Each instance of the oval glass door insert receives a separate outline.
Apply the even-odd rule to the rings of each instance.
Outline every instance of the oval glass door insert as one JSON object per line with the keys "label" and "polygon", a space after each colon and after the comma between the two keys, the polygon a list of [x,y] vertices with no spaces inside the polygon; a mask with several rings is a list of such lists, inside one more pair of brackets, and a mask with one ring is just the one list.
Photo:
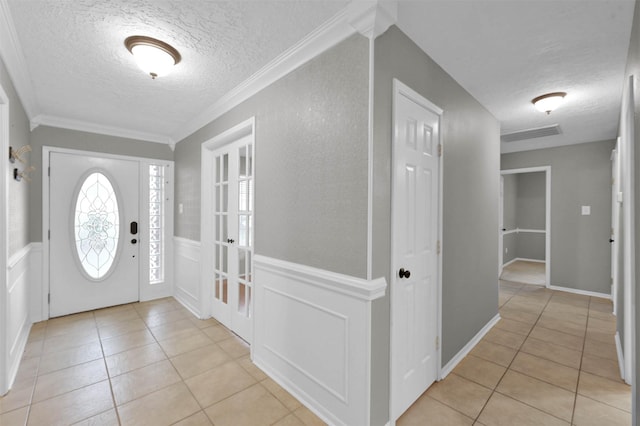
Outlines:
{"label": "oval glass door insert", "polygon": [[108,177],[101,173],[96,172],[89,175],[82,184],[77,195],[74,218],[74,230],[77,253],[79,262],[87,275],[95,280],[99,280],[106,276],[113,264],[117,253],[120,229],[118,200],[113,186]]}

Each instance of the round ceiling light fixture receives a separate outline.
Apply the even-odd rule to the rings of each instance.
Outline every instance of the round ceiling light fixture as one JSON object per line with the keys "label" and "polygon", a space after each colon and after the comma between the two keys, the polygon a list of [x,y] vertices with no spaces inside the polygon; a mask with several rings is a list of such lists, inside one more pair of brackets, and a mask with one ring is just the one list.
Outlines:
{"label": "round ceiling light fixture", "polygon": [[556,109],[563,101],[567,93],[565,92],[552,92],[539,96],[535,98],[531,101],[536,108],[537,109],[542,112],[546,112],[548,115],[552,111]]}
{"label": "round ceiling light fixture", "polygon": [[174,47],[165,42],[146,36],[135,35],[126,38],[124,44],[134,57],[139,67],[154,79],[160,76],[166,75],[171,72],[172,68],[181,61],[181,55]]}

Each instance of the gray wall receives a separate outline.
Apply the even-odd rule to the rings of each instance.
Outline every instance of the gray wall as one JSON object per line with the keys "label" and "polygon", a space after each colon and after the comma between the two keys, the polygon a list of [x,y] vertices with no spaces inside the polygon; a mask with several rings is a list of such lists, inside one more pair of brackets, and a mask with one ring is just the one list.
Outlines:
{"label": "gray wall", "polygon": [[546,186],[546,177],[544,172],[535,172],[531,173],[525,173],[517,174],[517,217],[516,222],[518,228],[541,230],[545,229],[545,210],[546,204],[545,200]]}
{"label": "gray wall", "polygon": [[[640,6],[640,2],[636,1],[631,40],[627,62],[626,77],[634,75],[634,95],[635,109],[634,114],[635,142],[634,140],[635,152],[634,166],[635,174],[635,235],[629,235],[630,238],[635,238],[635,244],[636,254],[635,258],[636,278],[637,283],[640,277],[640,262],[638,262],[640,250],[640,224],[637,219],[640,214]],[[640,393],[638,387],[640,383],[640,373],[637,366],[638,362],[638,354],[640,350],[640,314],[637,313],[637,307],[640,307],[640,292],[636,284],[635,297],[636,314],[635,319],[636,329],[634,359],[632,363],[634,367],[633,406],[633,419],[632,424],[635,426],[640,426],[640,418],[637,413],[640,408]]]}
{"label": "gray wall", "polygon": [[514,174],[501,176],[504,180],[503,195],[503,229],[510,230],[517,228],[517,205],[518,183],[518,176]]}
{"label": "gray wall", "polygon": [[156,143],[78,131],[45,126],[40,126],[32,131],[30,138],[32,147],[32,161],[36,169],[33,175],[29,197],[30,212],[29,217],[29,237],[32,242],[42,241],[42,146],[56,147],[111,154],[123,155],[168,160],[173,160],[173,153],[168,145]]}
{"label": "gray wall", "polygon": [[[551,165],[551,285],[610,294],[610,246],[608,242],[611,224],[611,166],[610,157],[615,141],[596,142],[501,155],[501,169],[510,169]],[[581,205],[591,205],[591,216],[581,216]]]}
{"label": "gray wall", "polygon": [[175,215],[176,236],[200,240],[200,152],[202,143],[252,116],[256,116],[255,253],[362,278],[367,276],[367,201],[368,74],[368,41],[363,36],[355,35],[325,52],[281,79],[179,143],[176,149],[176,203],[183,203],[184,213]]}
{"label": "gray wall", "polygon": [[[24,180],[18,182],[13,179],[13,168],[17,167],[22,170],[33,163],[34,153],[29,153],[24,156],[28,164],[22,164],[18,162],[9,165],[10,176],[8,185],[9,189],[9,203],[8,256],[10,257],[29,243],[29,228],[28,224],[29,210],[28,200],[32,184]],[[9,144],[16,149],[29,144],[29,122],[21,102],[16,92],[3,61],[0,58],[0,84],[9,98]],[[1,161],[7,161],[7,153],[3,152]]]}
{"label": "gray wall", "polygon": [[[444,192],[443,249],[442,364],[446,364],[474,335],[498,313],[498,232],[499,174],[499,124],[493,116],[404,34],[397,27],[393,26],[375,41],[374,121],[373,246],[373,276],[390,278],[391,141],[392,129],[392,78],[397,78],[443,109],[442,135],[444,140],[443,177]],[[372,424],[383,424],[388,421],[389,375],[389,295],[374,303],[372,316],[373,330]]]}

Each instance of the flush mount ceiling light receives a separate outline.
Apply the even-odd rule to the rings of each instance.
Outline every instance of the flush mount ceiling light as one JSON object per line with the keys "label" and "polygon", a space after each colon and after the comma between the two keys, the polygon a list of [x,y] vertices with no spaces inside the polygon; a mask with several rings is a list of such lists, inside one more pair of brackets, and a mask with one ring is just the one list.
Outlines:
{"label": "flush mount ceiling light", "polygon": [[124,44],[134,57],[139,67],[154,79],[160,76],[166,75],[171,71],[172,67],[181,61],[181,55],[174,47],[160,40],[145,36],[139,36],[137,35],[126,38]]}
{"label": "flush mount ceiling light", "polygon": [[542,112],[546,112],[548,114],[555,109],[563,102],[566,92],[552,92],[539,96],[535,98],[531,101],[538,110]]}

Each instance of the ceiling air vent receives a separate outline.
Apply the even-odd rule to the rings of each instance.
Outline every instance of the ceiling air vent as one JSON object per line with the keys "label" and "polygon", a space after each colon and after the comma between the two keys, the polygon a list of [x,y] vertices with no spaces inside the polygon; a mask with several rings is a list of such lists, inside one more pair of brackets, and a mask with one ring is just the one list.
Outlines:
{"label": "ceiling air vent", "polygon": [[511,142],[555,135],[561,134],[560,127],[558,124],[548,126],[535,128],[519,131],[503,134],[501,136],[501,142]]}

